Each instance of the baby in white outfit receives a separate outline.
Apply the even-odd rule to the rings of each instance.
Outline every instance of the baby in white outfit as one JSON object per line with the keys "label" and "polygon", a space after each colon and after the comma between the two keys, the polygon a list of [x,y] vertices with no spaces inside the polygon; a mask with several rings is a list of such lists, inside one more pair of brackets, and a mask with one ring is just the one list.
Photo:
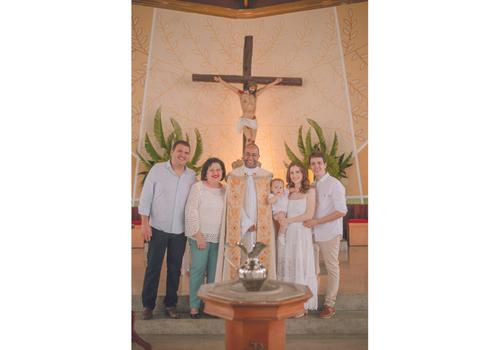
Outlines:
{"label": "baby in white outfit", "polygon": [[[287,189],[284,188],[284,180],[276,178],[271,181],[271,193],[269,194],[268,201],[272,206],[272,212],[274,220],[278,221],[282,218],[285,218],[286,216],[288,204],[288,197],[289,193]],[[279,227],[278,236],[283,235],[287,227]]]}
{"label": "baby in white outfit", "polygon": [[[285,218],[287,212],[289,191],[284,187],[284,181],[276,178],[271,181],[271,193],[268,198],[268,202],[272,205],[272,212],[274,220],[278,221],[282,218]],[[277,276],[284,276],[284,271],[280,271],[284,269],[285,261],[285,249],[286,245],[285,236],[286,227],[282,227],[280,224],[277,240],[277,245],[276,249],[278,262],[277,267],[279,271],[277,271]]]}

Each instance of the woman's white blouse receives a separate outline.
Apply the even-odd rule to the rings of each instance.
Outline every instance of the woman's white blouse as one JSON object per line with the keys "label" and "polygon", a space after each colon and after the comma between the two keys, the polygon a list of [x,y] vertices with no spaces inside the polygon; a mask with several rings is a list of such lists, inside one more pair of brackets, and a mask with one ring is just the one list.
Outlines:
{"label": "woman's white blouse", "polygon": [[224,202],[225,187],[217,189],[208,187],[200,181],[192,185],[185,208],[185,236],[192,237],[200,230],[207,242],[219,243],[219,232],[221,227]]}

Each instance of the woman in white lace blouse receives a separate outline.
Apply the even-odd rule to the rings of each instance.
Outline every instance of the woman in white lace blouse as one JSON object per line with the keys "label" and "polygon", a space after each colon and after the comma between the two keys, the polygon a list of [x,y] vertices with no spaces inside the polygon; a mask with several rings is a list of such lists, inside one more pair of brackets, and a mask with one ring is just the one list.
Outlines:
{"label": "woman in white lace blouse", "polygon": [[191,318],[199,319],[201,315],[199,310],[201,302],[197,295],[199,289],[204,282],[205,272],[207,275],[207,283],[214,283],[218,251],[219,233],[222,221],[224,201],[225,186],[220,182],[225,179],[226,173],[224,164],[219,158],[210,158],[202,165],[201,180],[192,186],[188,198],[185,209],[185,234],[188,238],[188,242],[191,250],[191,262],[189,282],[190,298]]}

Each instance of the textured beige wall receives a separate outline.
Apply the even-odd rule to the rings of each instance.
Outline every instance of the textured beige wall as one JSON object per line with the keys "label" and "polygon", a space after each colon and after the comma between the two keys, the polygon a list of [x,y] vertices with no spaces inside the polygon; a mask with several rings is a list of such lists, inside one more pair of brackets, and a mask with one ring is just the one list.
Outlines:
{"label": "textured beige wall", "polygon": [[[257,141],[261,149],[263,166],[279,176],[284,176],[283,161],[287,161],[284,146],[284,140],[296,151],[297,131],[300,125],[307,126],[306,118],[315,119],[323,127],[328,143],[332,142],[334,131],[339,134],[341,151],[348,152],[355,150],[354,141],[359,146],[366,138],[366,127],[351,117],[348,98],[352,98],[353,89],[351,85],[356,85],[344,69],[349,57],[339,43],[339,36],[345,46],[344,34],[338,33],[337,28],[344,32],[343,16],[337,24],[335,7],[250,20],[237,20],[159,9],[154,10],[150,64],[146,72],[148,77],[145,95],[145,109],[142,135],[137,122],[133,123],[133,148],[144,152],[142,142],[145,130],[151,135],[153,115],[156,109],[161,106],[164,126],[170,117],[175,118],[190,135],[195,127],[201,131],[204,144],[203,161],[210,156],[218,156],[228,164],[241,156],[241,135],[236,133],[235,126],[241,111],[237,97],[218,84],[192,82],[191,73],[241,74],[244,35],[254,35],[252,74],[259,75],[303,77],[303,87],[287,87],[279,86],[265,92],[259,98],[257,110],[259,129]],[[360,195],[356,163],[349,172],[350,178],[346,182],[349,195]],[[138,23],[146,23],[151,16],[148,8],[133,5],[133,14],[139,17]],[[137,79],[139,86],[145,79],[143,64],[136,63],[134,58],[133,76],[143,78]],[[133,119],[140,122],[141,96],[134,100],[133,112],[139,111]],[[358,105],[352,100],[354,114],[364,112],[354,108]],[[143,36],[149,36],[147,29],[142,30]]]}
{"label": "textured beige wall", "polygon": [[153,8],[133,5],[132,8],[132,150],[137,150],[137,143],[139,136],[141,114],[145,83],[149,46],[151,31],[151,26],[153,14]]}
{"label": "textured beige wall", "polygon": [[[131,139],[132,153],[136,150],[139,137],[142,106],[146,74],[151,28],[153,13],[153,8],[132,5],[132,22],[131,24],[132,30],[132,105],[131,119],[132,125],[132,141]],[[132,192],[133,190],[135,173],[136,171],[136,158],[132,156]]]}
{"label": "textured beige wall", "polygon": [[368,145],[367,145],[359,151],[358,156],[360,168],[360,172],[361,174],[363,194],[368,197]]}
{"label": "textured beige wall", "polygon": [[[343,54],[345,67],[349,89],[352,114],[355,137],[357,148],[361,150],[358,155],[359,166],[363,191],[363,195],[368,196],[368,147],[362,147],[368,143],[368,2],[357,4],[345,5],[337,7],[342,43]],[[349,179],[348,182],[348,193],[353,193],[353,185],[350,180],[356,175],[352,168],[348,172]]]}

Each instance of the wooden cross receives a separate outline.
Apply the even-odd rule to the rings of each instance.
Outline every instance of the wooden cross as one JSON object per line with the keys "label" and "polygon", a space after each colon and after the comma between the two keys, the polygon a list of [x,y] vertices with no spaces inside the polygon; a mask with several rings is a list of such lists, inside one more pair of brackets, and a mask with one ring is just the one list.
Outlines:
{"label": "wooden cross", "polygon": [[[262,77],[252,76],[251,72],[253,43],[253,36],[245,36],[243,59],[243,76],[233,75],[205,74],[192,74],[192,80],[195,82],[215,82],[214,77],[220,76],[225,81],[229,83],[243,83],[243,90],[247,90],[250,81],[259,84],[268,84],[274,82],[278,77]],[[281,77],[282,81],[278,85],[298,86],[302,86],[302,78]],[[232,163],[233,170],[243,164],[241,159]],[[243,133],[243,143],[242,150],[243,152],[246,142],[246,138]]]}
{"label": "wooden cross", "polygon": [[[192,74],[192,80],[200,82],[215,82],[213,77],[220,76],[225,81],[229,83],[240,83],[244,84],[244,90],[248,88],[249,81],[252,81],[258,84],[268,84],[273,82],[277,77],[252,76],[251,74],[253,42],[253,36],[245,36],[244,50],[243,55],[243,76],[235,75],[204,74]],[[298,78],[282,77],[282,81],[279,85],[298,86],[302,86],[302,78]]]}

